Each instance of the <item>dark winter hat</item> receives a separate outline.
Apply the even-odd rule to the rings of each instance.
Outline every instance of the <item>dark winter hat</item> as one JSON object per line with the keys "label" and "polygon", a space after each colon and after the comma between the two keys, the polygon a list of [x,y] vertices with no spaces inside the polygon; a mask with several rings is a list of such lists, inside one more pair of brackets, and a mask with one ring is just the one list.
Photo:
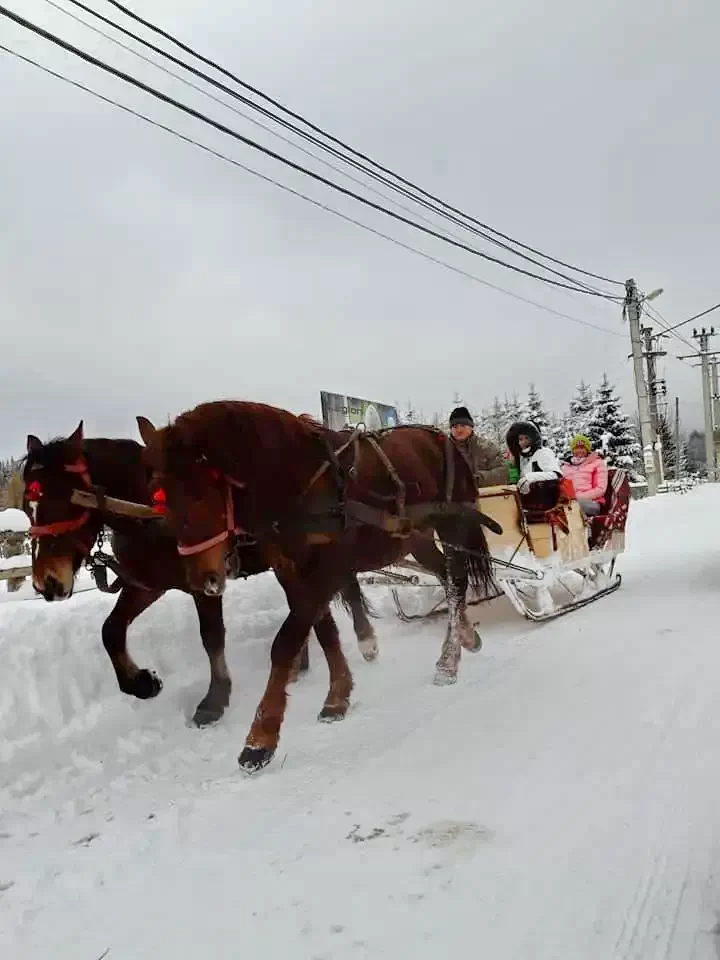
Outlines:
{"label": "dark winter hat", "polygon": [[531,449],[533,452],[542,446],[542,438],[539,430],[534,423],[527,421],[519,421],[511,425],[507,433],[506,438],[507,447],[516,459],[520,456],[519,437],[524,434],[529,437],[531,442]]}
{"label": "dark winter hat", "polygon": [[474,421],[468,409],[463,406],[461,406],[454,409],[451,414],[449,420],[450,427],[457,425],[465,425],[474,428]]}

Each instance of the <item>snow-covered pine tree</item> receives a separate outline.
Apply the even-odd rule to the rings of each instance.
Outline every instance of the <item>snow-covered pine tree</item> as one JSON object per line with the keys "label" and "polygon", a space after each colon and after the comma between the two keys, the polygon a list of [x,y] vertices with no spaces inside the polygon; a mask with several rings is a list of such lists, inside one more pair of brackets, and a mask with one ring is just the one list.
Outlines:
{"label": "snow-covered pine tree", "polygon": [[476,426],[476,432],[480,435],[490,440],[502,449],[505,447],[505,437],[507,430],[507,422],[504,408],[497,397],[495,397],[491,408],[481,411],[479,415],[475,418]]}
{"label": "snow-covered pine tree", "polygon": [[572,432],[570,421],[570,417],[566,415],[551,414],[549,420],[546,439],[546,443],[557,455],[561,459],[565,458],[569,453],[569,443]]}
{"label": "snow-covered pine tree", "polygon": [[509,399],[506,394],[503,406],[503,411],[505,418],[505,427],[506,431],[514,423],[525,419],[526,415],[521,400],[516,392]]}
{"label": "snow-covered pine tree", "polygon": [[690,472],[689,467],[689,463],[688,444],[687,439],[681,439],[680,452],[680,478],[687,477]]}
{"label": "snow-covered pine tree", "polygon": [[530,383],[527,405],[525,411],[524,418],[535,424],[538,428],[544,441],[548,440],[549,421],[550,419],[544,407],[543,402],[536,389],[534,383]]}
{"label": "snow-covered pine tree", "polygon": [[420,423],[422,422],[422,414],[415,407],[411,400],[408,399],[403,407],[401,408],[396,405],[399,413],[400,423],[406,425],[410,425]]}
{"label": "snow-covered pine tree", "polygon": [[569,426],[569,430],[571,434],[584,433],[594,411],[594,400],[592,388],[581,379],[580,384],[576,387],[576,391],[574,396],[570,403]]}
{"label": "snow-covered pine tree", "polygon": [[641,447],[637,440],[635,431],[612,384],[604,374],[595,399],[593,413],[587,425],[586,433],[592,441],[595,449],[607,449],[608,464],[630,468],[639,462],[641,454]]}
{"label": "snow-covered pine tree", "polygon": [[662,445],[662,454],[664,475],[666,479],[675,479],[675,468],[677,460],[674,430],[674,426],[667,416],[660,416],[658,426],[658,436]]}

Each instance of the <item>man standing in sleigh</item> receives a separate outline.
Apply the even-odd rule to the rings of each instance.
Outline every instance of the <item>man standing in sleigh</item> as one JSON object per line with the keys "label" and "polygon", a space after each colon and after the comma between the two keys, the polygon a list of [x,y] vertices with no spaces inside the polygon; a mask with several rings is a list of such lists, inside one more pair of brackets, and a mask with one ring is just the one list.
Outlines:
{"label": "man standing in sleigh", "polygon": [[508,469],[500,450],[489,440],[479,437],[474,431],[474,422],[467,407],[461,406],[454,409],[449,417],[450,434],[455,445],[472,471],[477,487],[485,487],[506,484],[508,480]]}

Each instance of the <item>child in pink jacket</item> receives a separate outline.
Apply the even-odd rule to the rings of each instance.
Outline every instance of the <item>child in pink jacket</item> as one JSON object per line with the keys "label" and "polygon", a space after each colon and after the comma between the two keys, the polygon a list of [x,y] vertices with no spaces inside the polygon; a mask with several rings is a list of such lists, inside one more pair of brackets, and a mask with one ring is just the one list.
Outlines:
{"label": "child in pink jacket", "polygon": [[599,454],[592,452],[592,444],[588,437],[578,434],[571,442],[572,457],[570,462],[562,465],[563,476],[571,480],[580,508],[586,516],[595,516],[602,511],[608,480],[608,470],[606,462]]}

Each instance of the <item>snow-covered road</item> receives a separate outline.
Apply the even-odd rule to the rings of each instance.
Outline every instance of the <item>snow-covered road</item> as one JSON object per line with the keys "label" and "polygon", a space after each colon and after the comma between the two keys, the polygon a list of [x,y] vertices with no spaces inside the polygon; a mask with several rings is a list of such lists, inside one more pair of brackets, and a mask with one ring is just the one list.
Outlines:
{"label": "snow-covered road", "polygon": [[20,601],[0,605],[0,956],[30,960],[183,960],[187,958],[289,960],[437,958],[467,952],[494,960],[716,960],[720,953],[720,648],[716,627],[720,585],[720,488],[707,486],[685,496],[671,495],[633,504],[620,592],[562,620],[541,626],[525,624],[502,599],[480,613],[484,652],[463,658],[458,686],[440,689],[431,685],[443,624],[402,625],[388,615],[377,624],[382,654],[376,665],[361,661],[346,615],[337,614],[356,679],[355,706],[344,723],[327,726],[314,720],[326,691],[326,671],[317,647],[312,648],[312,673],[294,688],[280,748],[271,768],[251,780],[237,772],[236,759],[266,678],[269,640],[284,616],[282,595],[270,575],[230,586],[226,607],[234,690],[232,708],[219,726],[198,732],[187,722],[206,685],[206,665],[190,600],[176,595],[161,600],[130,632],[137,661],[155,667],[166,682],[158,700],[140,703],[120,695],[99,640],[99,626],[113,599],[87,592],[62,605]]}

